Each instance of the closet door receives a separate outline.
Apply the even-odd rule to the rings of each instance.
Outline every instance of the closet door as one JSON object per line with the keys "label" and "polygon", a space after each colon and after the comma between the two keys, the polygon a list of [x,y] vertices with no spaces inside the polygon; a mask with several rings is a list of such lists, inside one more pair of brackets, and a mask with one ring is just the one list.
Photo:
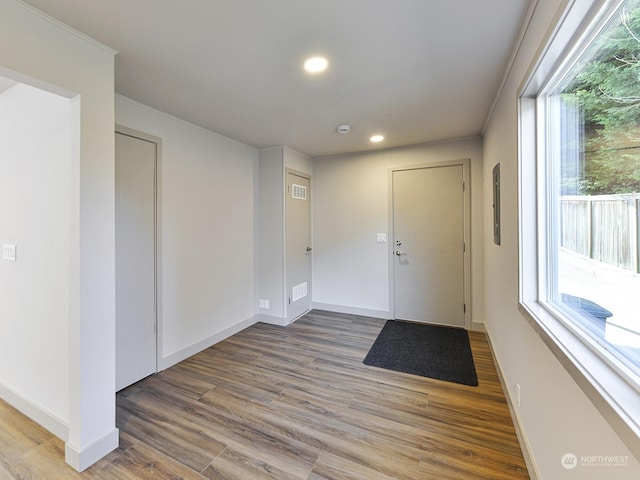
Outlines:
{"label": "closet door", "polygon": [[311,261],[312,253],[311,240],[310,179],[302,175],[288,171],[287,175],[286,210],[286,252],[287,320],[291,322],[310,310],[311,304]]}
{"label": "closet door", "polygon": [[157,144],[149,141],[116,132],[115,191],[116,243],[116,391],[120,390],[156,372],[156,197],[155,193]]}

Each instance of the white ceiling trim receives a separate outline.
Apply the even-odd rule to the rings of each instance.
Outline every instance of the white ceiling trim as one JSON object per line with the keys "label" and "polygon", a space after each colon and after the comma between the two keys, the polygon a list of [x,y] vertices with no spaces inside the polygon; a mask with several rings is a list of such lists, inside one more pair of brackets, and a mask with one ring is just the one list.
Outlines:
{"label": "white ceiling trim", "polygon": [[531,0],[529,7],[521,25],[517,39],[510,57],[498,90],[492,103],[488,114],[482,129],[482,136],[484,136],[495,111],[498,102],[511,75],[515,61],[523,44],[524,38],[530,26],[532,18],[539,3],[539,0]]}
{"label": "white ceiling trim", "polygon": [[37,9],[21,0],[10,0],[28,11],[39,16],[48,22],[74,35],[83,40],[96,46],[113,55],[117,55],[118,51],[75,29],[51,16]]}

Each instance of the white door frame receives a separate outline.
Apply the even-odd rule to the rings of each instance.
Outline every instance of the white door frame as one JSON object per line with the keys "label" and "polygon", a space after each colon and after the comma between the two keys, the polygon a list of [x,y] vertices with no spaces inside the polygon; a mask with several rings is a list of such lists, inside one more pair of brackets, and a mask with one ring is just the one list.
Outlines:
{"label": "white door frame", "polygon": [[464,313],[465,329],[470,331],[472,326],[471,319],[471,242],[470,234],[471,230],[470,159],[465,159],[447,161],[426,163],[392,167],[388,168],[388,196],[389,206],[388,229],[390,233],[388,244],[389,286],[389,310],[391,317],[395,319],[395,258],[394,206],[393,173],[399,171],[413,170],[449,166],[462,166],[463,172],[464,244],[463,261],[464,277],[463,284],[465,309]]}
{"label": "white door frame", "polygon": [[[309,183],[308,199],[309,203],[310,239],[310,243],[313,243],[313,225],[312,214],[313,210],[312,199],[312,175],[296,170],[287,167],[284,170],[284,203],[283,208],[284,212],[283,233],[284,252],[283,259],[283,301],[285,322],[288,324],[293,322],[301,316],[293,318],[289,318],[289,308],[288,299],[289,295],[287,283],[288,282],[287,273],[287,262],[288,246],[286,241],[287,235],[288,212],[286,207],[287,203],[287,191],[288,175],[291,174],[307,179]],[[312,291],[313,287],[312,283],[313,275],[313,255],[312,253],[310,264],[309,280],[308,281],[309,309],[305,314],[312,309]]]}
{"label": "white door frame", "polygon": [[161,348],[162,342],[162,260],[162,244],[161,240],[162,224],[161,206],[162,164],[162,139],[158,137],[117,124],[114,132],[136,138],[156,144],[155,193],[155,201],[154,216],[155,230],[154,234],[155,240],[155,273],[154,277],[155,287],[155,342],[156,346],[155,365],[154,373],[157,373],[161,364],[162,354]]}

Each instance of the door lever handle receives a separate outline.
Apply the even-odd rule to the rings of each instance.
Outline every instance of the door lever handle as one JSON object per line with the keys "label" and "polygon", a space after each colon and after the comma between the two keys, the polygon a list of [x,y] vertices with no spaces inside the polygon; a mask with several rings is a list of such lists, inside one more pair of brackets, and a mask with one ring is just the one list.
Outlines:
{"label": "door lever handle", "polygon": [[306,247],[306,252],[311,252],[312,250],[312,248],[310,247]]}
{"label": "door lever handle", "polygon": [[393,253],[395,253],[395,255],[400,256],[404,254],[399,250],[397,250]]}

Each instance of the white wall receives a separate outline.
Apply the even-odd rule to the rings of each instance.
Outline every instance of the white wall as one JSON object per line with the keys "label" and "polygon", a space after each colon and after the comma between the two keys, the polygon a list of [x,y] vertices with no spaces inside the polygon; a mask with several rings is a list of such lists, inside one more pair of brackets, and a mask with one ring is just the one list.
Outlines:
{"label": "white wall", "polygon": [[391,151],[314,159],[313,194],[313,303],[315,307],[339,311],[347,308],[387,318],[389,309],[388,244],[376,243],[376,233],[388,233],[388,168],[391,164]]}
{"label": "white wall", "polygon": [[258,153],[255,149],[152,109],[124,97],[116,96],[116,124],[161,138],[160,180],[159,191],[160,208],[161,318],[160,368],[165,368],[217,342],[254,322],[257,310],[254,285],[255,239],[255,174]]}
{"label": "white wall", "polygon": [[17,244],[17,262],[0,261],[0,384],[26,398],[64,424],[69,424],[69,303],[70,207],[71,105],[68,99],[21,83],[0,94],[0,225],[0,243]]}
{"label": "white wall", "polygon": [[[17,392],[8,399],[16,406],[41,422],[55,424],[64,429],[66,459],[77,469],[83,469],[118,445],[118,431],[115,427],[115,346],[114,177],[114,51],[69,29],[16,0],[0,0],[0,75],[42,88],[71,99],[71,153],[68,173],[69,185],[69,283],[61,286],[61,294],[69,298],[68,333],[68,355],[69,394],[67,407],[56,407],[68,411],[68,425],[61,425],[43,411],[39,404],[23,392]],[[30,339],[21,339],[22,344],[15,347],[30,348]],[[39,380],[46,382],[45,374],[41,374]]]}
{"label": "white wall", "polygon": [[[521,386],[521,406],[515,410],[525,438],[525,446],[530,452],[541,479],[577,478],[582,479],[640,479],[640,465],[586,396],[518,311],[518,222],[517,199],[517,163],[518,153],[517,92],[548,28],[554,24],[554,16],[567,1],[561,0],[540,0],[509,77],[487,129],[484,144],[485,193],[484,204],[485,218],[486,326],[510,394],[513,398],[516,383]],[[626,467],[604,468],[581,468],[568,472],[561,467],[560,459],[567,452],[578,456],[607,455],[629,456],[629,463]],[[491,170],[498,161],[501,165],[501,184],[502,246],[495,246],[492,241],[492,227]],[[532,218],[523,221],[536,221]]]}
{"label": "white wall", "polygon": [[286,316],[284,297],[284,206],[283,202],[284,194],[284,163],[282,147],[262,149],[259,154],[259,281],[258,298],[269,301],[269,308],[259,309],[262,320],[268,323],[284,324]]}
{"label": "white wall", "polygon": [[[312,175],[313,167],[312,158],[287,146],[283,147],[283,158],[284,168],[288,168],[307,175]],[[283,196],[284,194],[284,188],[283,190]]]}
{"label": "white wall", "polygon": [[389,169],[393,167],[465,159],[471,159],[471,284],[471,314],[473,322],[482,322],[484,292],[483,279],[483,215],[482,142],[480,137],[439,143],[412,146],[387,150],[314,159],[313,182],[314,253],[313,300],[315,307],[389,318],[389,245],[376,242],[377,233],[389,233]]}

